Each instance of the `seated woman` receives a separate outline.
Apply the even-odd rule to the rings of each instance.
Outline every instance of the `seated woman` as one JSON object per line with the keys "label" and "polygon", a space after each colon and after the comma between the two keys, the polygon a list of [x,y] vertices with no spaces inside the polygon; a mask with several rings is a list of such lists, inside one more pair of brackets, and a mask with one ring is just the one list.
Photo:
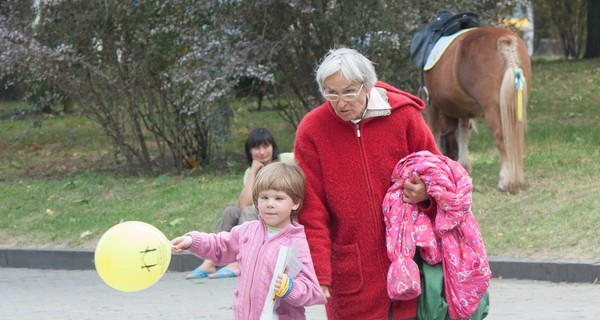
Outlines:
{"label": "seated woman", "polygon": [[[235,226],[251,220],[258,220],[258,212],[254,206],[252,200],[252,188],[257,172],[264,166],[274,161],[280,160],[287,163],[293,163],[293,153],[284,153],[280,154],[277,144],[272,134],[266,128],[255,128],[249,134],[245,143],[245,153],[248,166],[243,177],[243,187],[238,198],[237,204],[231,205],[226,207],[221,218],[212,232],[217,233],[223,231],[229,231]],[[207,278],[214,279],[219,278],[236,277],[239,270],[239,266],[237,262],[219,268],[210,260],[204,260],[203,263],[186,276],[186,279],[196,279]]]}

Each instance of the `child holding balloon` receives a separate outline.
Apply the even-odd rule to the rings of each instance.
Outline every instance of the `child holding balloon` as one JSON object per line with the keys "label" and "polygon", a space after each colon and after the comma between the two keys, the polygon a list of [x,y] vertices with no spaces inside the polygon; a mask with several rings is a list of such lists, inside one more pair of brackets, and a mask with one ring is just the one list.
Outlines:
{"label": "child holding balloon", "polygon": [[262,168],[257,174],[252,191],[253,201],[259,212],[259,220],[251,221],[235,227],[229,232],[212,233],[190,232],[171,241],[173,251],[179,253],[186,250],[202,258],[214,260],[217,264],[225,264],[238,261],[240,265],[239,282],[235,293],[234,312],[237,319],[259,319],[269,291],[280,247],[285,246],[295,248],[298,259],[302,265],[300,272],[293,278],[284,273],[278,276],[274,290],[280,301],[276,311],[280,319],[305,319],[304,306],[322,304],[326,302],[315,273],[303,227],[297,223],[296,219],[304,197],[305,177],[299,166],[275,162]]}

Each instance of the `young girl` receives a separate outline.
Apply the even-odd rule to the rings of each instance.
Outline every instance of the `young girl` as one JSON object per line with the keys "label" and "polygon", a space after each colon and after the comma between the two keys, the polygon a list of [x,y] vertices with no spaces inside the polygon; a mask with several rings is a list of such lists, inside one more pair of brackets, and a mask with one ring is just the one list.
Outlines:
{"label": "young girl", "polygon": [[[243,188],[240,193],[236,204],[230,205],[226,207],[221,218],[212,232],[217,233],[223,231],[229,231],[235,226],[244,222],[258,219],[258,212],[252,202],[252,188],[257,172],[264,166],[272,162],[279,161],[291,164],[293,161],[293,153],[280,153],[278,146],[273,135],[266,128],[254,128],[248,135],[245,144],[245,154],[248,167],[245,172],[243,178]],[[200,279],[204,278],[215,279],[233,277],[237,277],[239,267],[237,261],[226,266],[217,267],[212,260],[206,259],[196,268],[186,276],[186,279]]]}
{"label": "young girl", "polygon": [[298,259],[302,264],[302,269],[293,279],[285,274],[279,275],[275,285],[275,291],[281,299],[276,311],[281,319],[305,319],[304,306],[326,303],[326,301],[316,277],[303,227],[295,221],[304,198],[305,176],[298,166],[275,162],[264,167],[259,171],[253,184],[252,197],[259,214],[259,220],[251,221],[235,227],[229,232],[211,233],[190,232],[185,235],[172,240],[173,251],[179,253],[186,250],[200,257],[213,260],[216,264],[226,264],[238,260],[240,267],[239,279],[234,305],[234,319],[259,319],[268,293],[280,247],[285,246],[297,249]]}

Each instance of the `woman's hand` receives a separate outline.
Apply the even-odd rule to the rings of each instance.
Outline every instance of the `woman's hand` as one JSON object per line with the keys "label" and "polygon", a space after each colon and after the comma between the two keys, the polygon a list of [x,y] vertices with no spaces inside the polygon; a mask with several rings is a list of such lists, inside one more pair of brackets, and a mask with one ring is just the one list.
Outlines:
{"label": "woman's hand", "polygon": [[252,162],[250,169],[250,174],[248,175],[246,183],[240,193],[238,200],[238,206],[243,209],[253,204],[252,193],[252,189],[256,176],[256,175],[261,168],[265,165],[259,161],[255,159]]}
{"label": "woman's hand", "polygon": [[253,159],[251,166],[251,172],[255,174],[254,175],[265,165],[259,161],[255,159]]}
{"label": "woman's hand", "polygon": [[429,199],[426,188],[425,184],[415,172],[412,173],[412,179],[406,179],[403,186],[404,187],[403,192],[403,202],[415,204]]}
{"label": "woman's hand", "polygon": [[193,240],[191,236],[187,235],[186,235],[175,238],[171,241],[171,245],[172,249],[173,252],[180,253],[188,249],[191,245]]}

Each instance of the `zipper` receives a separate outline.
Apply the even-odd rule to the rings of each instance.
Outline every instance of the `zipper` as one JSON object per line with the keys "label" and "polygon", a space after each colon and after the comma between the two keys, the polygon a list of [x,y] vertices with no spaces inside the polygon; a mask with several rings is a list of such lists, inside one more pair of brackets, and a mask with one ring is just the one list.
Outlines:
{"label": "zipper", "polygon": [[360,138],[361,136],[361,134],[359,126],[360,122],[359,122],[355,123],[357,137]]}
{"label": "zipper", "polygon": [[[257,267],[259,259],[258,257],[259,257],[263,256],[263,252],[268,245],[276,239],[283,236],[282,235],[283,232],[289,233],[292,231],[283,231],[286,229],[284,229],[274,236],[268,239],[267,240],[266,233],[264,234],[265,238],[256,252],[256,254],[257,258],[252,260],[254,260],[254,264],[252,268],[252,274],[255,274],[261,270],[257,271]],[[251,289],[254,285],[254,277],[252,277],[252,279],[250,283],[250,287]],[[248,302],[247,302],[250,307],[252,301],[248,300]],[[250,295],[247,295],[248,299],[250,300]],[[288,243],[288,246],[290,246],[289,243],[291,243],[291,239]],[[265,232],[266,230],[266,226],[262,226],[265,228]],[[251,314],[247,314],[248,318]],[[248,312],[250,312],[250,308],[249,307]],[[284,244],[279,244],[279,246],[283,245]]]}
{"label": "zipper", "polygon": [[351,120],[354,124],[356,128],[357,139],[361,137],[360,127],[359,126],[362,121],[365,117],[367,112],[367,108],[369,100],[367,95],[367,99],[365,107],[360,118],[360,119]]}
{"label": "zipper", "polygon": [[[364,173],[367,185],[365,190],[368,190],[370,199],[374,199],[373,190],[370,175],[369,167],[370,163],[368,162],[366,152],[362,139],[360,139],[361,135],[360,128],[359,126],[362,119],[362,117],[358,122],[354,122],[356,129],[359,148],[360,156],[363,166]],[[373,201],[369,203],[371,212],[378,212],[377,205]],[[387,266],[383,265],[383,260],[379,260],[379,267],[383,270],[387,270]],[[374,220],[371,222],[377,224],[376,220]],[[373,226],[377,229],[377,225]]]}
{"label": "zipper", "polygon": [[[253,257],[252,275],[253,273],[254,275],[257,271],[257,265],[259,260],[258,257],[260,257],[266,245],[266,243],[271,239],[266,239],[266,230],[266,226],[262,225],[261,227],[265,229],[264,239],[257,249],[254,253],[255,258]],[[250,284],[249,289],[253,288],[254,284],[254,277],[251,276]],[[251,298],[250,300],[251,295],[247,294],[246,296],[248,300],[247,303],[248,306],[251,306]],[[248,308],[248,313],[250,313],[245,316],[250,316],[251,308]]]}

